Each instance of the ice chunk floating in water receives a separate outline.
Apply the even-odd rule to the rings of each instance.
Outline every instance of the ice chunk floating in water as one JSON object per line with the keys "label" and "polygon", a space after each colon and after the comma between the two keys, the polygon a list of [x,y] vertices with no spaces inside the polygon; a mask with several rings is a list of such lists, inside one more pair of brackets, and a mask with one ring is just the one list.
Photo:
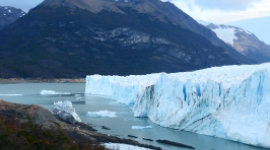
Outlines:
{"label": "ice chunk floating in water", "polygon": [[113,143],[106,143],[102,145],[108,149],[113,150],[151,150],[146,148],[130,145],[125,144]]}
{"label": "ice chunk floating in water", "polygon": [[147,127],[139,126],[132,126],[132,129],[152,129],[152,126],[145,126]]}
{"label": "ice chunk floating in water", "polygon": [[117,117],[116,112],[113,112],[106,110],[102,111],[94,112],[88,112],[87,115],[88,117],[97,118],[113,118]]}
{"label": "ice chunk floating in water", "polygon": [[93,94],[104,95],[123,103],[133,105],[134,117],[147,117],[153,122],[162,126],[187,131],[194,132],[200,134],[213,136],[241,142],[248,144],[270,148],[270,63],[258,65],[227,66],[212,68],[190,72],[167,74],[163,73],[138,76],[129,76],[125,77],[115,76],[101,76],[99,75],[87,76],[85,94]]}
{"label": "ice chunk floating in water", "polygon": [[46,96],[47,94],[47,96],[50,95],[71,95],[71,93],[63,93],[57,92],[50,90],[42,90],[40,93],[40,95]]}
{"label": "ice chunk floating in water", "polygon": [[59,102],[54,102],[54,106],[51,112],[52,112],[52,114],[61,119],[69,123],[72,123],[73,124],[77,122],[81,122],[81,119],[80,118],[73,107],[72,106],[72,102],[68,101],[57,101]]}
{"label": "ice chunk floating in water", "polygon": [[0,96],[11,97],[15,96],[15,97],[19,96],[23,96],[23,94],[0,94]]}

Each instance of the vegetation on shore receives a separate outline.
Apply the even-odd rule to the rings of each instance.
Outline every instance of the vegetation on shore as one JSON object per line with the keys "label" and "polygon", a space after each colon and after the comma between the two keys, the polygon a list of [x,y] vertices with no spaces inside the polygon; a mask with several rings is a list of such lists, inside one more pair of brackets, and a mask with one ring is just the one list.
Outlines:
{"label": "vegetation on shore", "polygon": [[0,150],[52,150],[56,149],[61,150],[105,150],[104,146],[97,145],[93,145],[88,141],[82,140],[84,139],[75,141],[69,137],[59,124],[55,124],[59,127],[55,131],[43,129],[41,125],[35,124],[33,120],[29,116],[26,123],[21,123],[14,118],[8,118],[0,116]]}

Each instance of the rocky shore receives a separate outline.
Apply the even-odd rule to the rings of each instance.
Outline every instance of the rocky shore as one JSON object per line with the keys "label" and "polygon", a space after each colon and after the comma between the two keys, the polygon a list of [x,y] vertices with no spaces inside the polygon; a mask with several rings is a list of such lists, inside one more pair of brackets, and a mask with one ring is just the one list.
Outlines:
{"label": "rocky shore", "polygon": [[30,116],[36,124],[41,125],[42,125],[42,128],[51,130],[55,130],[58,128],[56,124],[56,123],[60,125],[63,130],[67,133],[69,137],[76,141],[77,140],[83,139],[89,141],[89,143],[95,144],[108,143],[116,143],[127,144],[141,147],[153,149],[157,150],[161,150],[161,148],[152,146],[150,145],[141,144],[135,141],[128,139],[124,139],[99,133],[93,128],[90,126],[84,123],[69,124],[63,121],[58,119],[48,110],[39,106],[35,105],[25,105],[12,103],[1,100],[0,101],[0,115],[7,118],[15,118],[19,123],[23,123],[27,122],[27,117]]}

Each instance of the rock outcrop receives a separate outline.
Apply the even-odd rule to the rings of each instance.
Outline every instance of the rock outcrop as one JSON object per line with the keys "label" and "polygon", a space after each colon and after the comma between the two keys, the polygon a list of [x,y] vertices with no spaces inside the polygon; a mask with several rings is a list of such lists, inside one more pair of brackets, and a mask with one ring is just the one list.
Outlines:
{"label": "rock outcrop", "polygon": [[42,125],[42,127],[46,129],[53,130],[57,129],[57,125],[55,123],[61,124],[60,125],[64,131],[66,131],[69,136],[76,141],[77,140],[83,139],[88,141],[93,144],[98,144],[102,142],[105,143],[111,142],[112,143],[120,143],[132,145],[159,150],[161,150],[161,148],[156,147],[148,145],[138,143],[138,142],[127,139],[120,139],[120,138],[99,133],[94,129],[90,126],[84,123],[69,124],[58,119],[48,110],[39,106],[35,105],[28,105],[16,104],[0,100],[0,114],[4,117],[12,118],[13,117],[21,123],[25,123],[27,121],[27,117],[30,116],[34,122],[40,125]]}

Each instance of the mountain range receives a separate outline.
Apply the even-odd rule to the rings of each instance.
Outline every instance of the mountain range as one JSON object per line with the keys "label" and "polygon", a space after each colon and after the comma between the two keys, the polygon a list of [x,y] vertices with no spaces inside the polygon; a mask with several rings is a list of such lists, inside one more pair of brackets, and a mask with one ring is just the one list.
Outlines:
{"label": "mountain range", "polygon": [[23,11],[23,10],[12,7],[7,7],[9,6],[1,7],[0,5],[0,30],[4,28],[8,25],[12,23],[18,19],[26,14],[27,13]]}
{"label": "mountain range", "polygon": [[240,20],[241,21],[230,22],[227,24],[234,26],[242,28],[247,30],[255,34],[259,39],[263,41],[268,45],[270,45],[270,41],[269,36],[270,32],[269,28],[270,24],[270,16],[264,16],[266,17],[261,17],[248,19]]}
{"label": "mountain range", "polygon": [[216,24],[206,22],[202,21],[197,21],[200,23],[215,32],[219,38],[223,40],[226,43],[234,48],[241,54],[247,57],[248,58],[253,60],[259,63],[269,62],[270,60],[270,45],[265,44],[264,42],[260,40],[257,36],[249,31],[246,30],[238,27],[228,25]]}
{"label": "mountain range", "polygon": [[149,74],[147,73],[165,72],[169,73],[173,72],[190,71],[209,67],[245,63],[254,63],[256,62],[243,56],[233,48],[218,38],[214,32],[200,24],[178,8],[169,2],[162,2],[158,0],[131,0],[127,1],[123,0],[116,1],[106,0],[46,0],[24,16],[0,31],[0,77],[5,78],[9,77],[40,78],[84,77],[91,74],[112,75]]}

